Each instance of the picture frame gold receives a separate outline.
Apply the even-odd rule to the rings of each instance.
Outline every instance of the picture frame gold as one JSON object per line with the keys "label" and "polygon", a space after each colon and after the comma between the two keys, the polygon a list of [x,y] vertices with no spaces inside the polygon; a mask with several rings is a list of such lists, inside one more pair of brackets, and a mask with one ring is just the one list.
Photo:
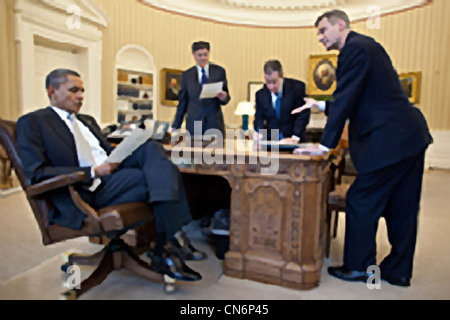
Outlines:
{"label": "picture frame gold", "polygon": [[310,55],[309,60],[308,81],[307,94],[311,96],[322,97],[326,97],[332,95],[336,88],[336,74],[338,54],[336,53],[330,53],[328,54]]}
{"label": "picture frame gold", "polygon": [[165,68],[161,69],[161,101],[162,105],[169,106],[178,106],[178,94],[180,89],[181,81],[181,76],[184,70]]}
{"label": "picture frame gold", "polygon": [[255,105],[255,96],[257,91],[264,87],[265,82],[261,81],[252,81],[248,82],[247,98],[249,102],[251,102],[254,107]]}
{"label": "picture frame gold", "polygon": [[399,77],[401,85],[407,96],[409,100],[412,104],[417,104],[421,101],[420,100],[421,80],[422,74],[419,70],[415,72],[401,73],[400,72]]}

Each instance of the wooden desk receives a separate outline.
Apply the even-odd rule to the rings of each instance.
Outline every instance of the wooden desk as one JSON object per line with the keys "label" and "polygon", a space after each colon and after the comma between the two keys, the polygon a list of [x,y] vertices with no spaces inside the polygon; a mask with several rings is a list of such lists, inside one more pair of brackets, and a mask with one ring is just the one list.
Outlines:
{"label": "wooden desk", "polygon": [[[276,157],[273,153],[263,154],[253,151],[250,140],[244,153],[222,149],[211,149],[198,147],[164,146],[172,156],[172,160],[185,159],[185,164],[179,166],[182,173],[191,173],[203,175],[216,175],[224,177],[231,187],[231,212],[230,249],[225,256],[225,274],[232,277],[249,279],[299,289],[311,289],[319,284],[326,239],[326,205],[330,176],[329,172],[330,159],[326,156],[302,156],[289,153],[279,153],[278,172],[273,175],[263,175],[260,169],[269,167],[269,157]],[[207,164],[203,156],[204,152],[218,159],[223,159],[222,163]],[[257,158],[256,164],[249,160]],[[195,164],[192,159],[197,159]]]}

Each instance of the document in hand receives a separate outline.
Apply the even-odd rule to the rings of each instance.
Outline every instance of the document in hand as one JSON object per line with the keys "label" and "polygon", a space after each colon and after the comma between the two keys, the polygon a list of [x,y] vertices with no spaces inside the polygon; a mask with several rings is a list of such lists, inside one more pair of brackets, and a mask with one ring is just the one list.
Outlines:
{"label": "document in hand", "polygon": [[223,89],[223,81],[220,82],[203,84],[205,85],[202,86],[202,90],[200,94],[200,99],[211,98],[215,98],[219,92],[221,92]]}
{"label": "document in hand", "polygon": [[106,160],[106,162],[114,163],[115,162],[121,162],[131,154],[135,150],[141,145],[153,136],[153,127],[151,130],[138,128],[133,131],[131,135],[127,137],[114,149]]}

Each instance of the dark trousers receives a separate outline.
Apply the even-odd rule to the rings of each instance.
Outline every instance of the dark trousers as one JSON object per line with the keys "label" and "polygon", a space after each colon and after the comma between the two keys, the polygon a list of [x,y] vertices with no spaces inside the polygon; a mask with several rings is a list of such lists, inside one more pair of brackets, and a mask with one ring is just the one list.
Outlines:
{"label": "dark trousers", "polygon": [[99,208],[120,203],[147,201],[152,205],[155,219],[155,223],[157,232],[165,233],[169,236],[182,229],[180,228],[191,221],[191,216],[183,184],[182,177],[178,169],[170,160],[166,155],[164,149],[159,143],[150,140],[141,146],[127,158],[123,162],[118,170],[112,174],[101,178],[102,182],[96,190],[91,196],[90,202],[95,208]]}
{"label": "dark trousers", "polygon": [[413,261],[417,234],[418,216],[421,194],[424,165],[424,152],[392,165],[373,172],[358,175],[347,193],[344,256],[344,265],[352,270],[366,271],[368,266],[376,264],[376,234],[380,217],[384,217],[386,222],[388,239],[392,247],[390,253],[380,264],[381,273],[394,277],[412,278]]}

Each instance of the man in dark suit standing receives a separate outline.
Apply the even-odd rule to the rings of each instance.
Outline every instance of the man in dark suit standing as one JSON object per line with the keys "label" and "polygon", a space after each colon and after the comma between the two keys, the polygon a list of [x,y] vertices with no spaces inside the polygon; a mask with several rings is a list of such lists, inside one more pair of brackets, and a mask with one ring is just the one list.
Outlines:
{"label": "man in dark suit standing", "polygon": [[[153,208],[157,233],[157,241],[151,265],[153,269],[180,280],[194,281],[202,279],[200,274],[184,265],[184,259],[197,260],[205,257],[203,253],[196,250],[191,244],[182,230],[182,226],[192,221],[180,173],[177,168],[166,155],[161,145],[155,141],[149,140],[137,149],[121,163],[111,163],[106,160],[112,148],[101,132],[95,119],[87,115],[79,114],[83,102],[84,94],[83,82],[76,71],[65,69],[56,69],[46,77],[46,86],[51,105],[22,116],[17,123],[17,146],[26,176],[34,183],[59,175],[83,170],[87,177],[77,188],[83,200],[95,208],[122,203],[138,201],[148,201]],[[73,203],[67,190],[63,188],[50,194],[54,209],[50,218],[52,223],[75,229],[80,229],[86,216]]]}
{"label": "man in dark suit standing", "polygon": [[[200,41],[192,43],[192,52],[196,65],[187,70],[182,74],[178,105],[174,120],[172,124],[172,131],[180,128],[186,114],[186,130],[192,135],[194,135],[194,122],[200,122],[202,127],[201,132],[195,132],[195,134],[202,134],[209,129],[218,129],[224,137],[225,128],[222,110],[222,106],[227,104],[230,100],[228,89],[225,69],[209,62],[210,44],[207,42]],[[223,80],[223,90],[217,94],[215,98],[199,99],[203,84],[219,82]]]}
{"label": "man in dark suit standing", "polygon": [[[305,110],[304,112],[296,114],[291,114],[291,111],[304,104],[305,92],[305,84],[298,80],[288,78],[284,78],[282,64],[277,60],[268,60],[264,66],[264,75],[266,83],[263,88],[256,92],[255,105],[256,109],[254,123],[254,129],[261,134],[260,129],[267,129],[267,140],[281,140],[282,143],[297,143],[303,140],[305,131],[310,119],[310,110]],[[272,137],[271,132],[272,129],[279,129],[279,137]],[[262,138],[260,134],[259,138]]]}
{"label": "man in dark suit standing", "polygon": [[388,55],[382,46],[373,39],[350,30],[349,17],[339,9],[325,13],[314,23],[318,30],[319,41],[329,50],[339,50],[337,74],[337,87],[333,95],[333,100],[328,106],[320,105],[316,100],[306,99],[307,104],[293,112],[299,112],[314,105],[324,108],[328,116],[321,142],[321,149],[335,148],[339,141],[347,119],[351,157],[358,174],[347,194],[346,211],[346,224],[343,266],[328,268],[330,275],[347,281],[368,281],[367,267],[376,264],[376,235],[378,223],[381,216],[385,218],[389,241],[392,247],[390,253],[380,264],[381,278],[394,285],[409,286],[412,274],[417,232],[417,226],[423,174],[425,151],[432,140],[425,118],[419,110],[410,103],[402,88],[397,74]]}

